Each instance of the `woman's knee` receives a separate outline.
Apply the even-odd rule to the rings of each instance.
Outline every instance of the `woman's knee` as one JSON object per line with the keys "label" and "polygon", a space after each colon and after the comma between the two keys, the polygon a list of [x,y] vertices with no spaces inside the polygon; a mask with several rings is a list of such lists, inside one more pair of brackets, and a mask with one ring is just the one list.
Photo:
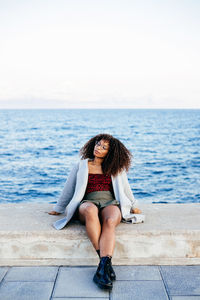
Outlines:
{"label": "woman's knee", "polygon": [[115,216],[108,216],[104,218],[103,223],[105,225],[108,227],[111,227],[112,228],[117,226],[120,222],[120,218]]}
{"label": "woman's knee", "polygon": [[109,206],[105,208],[104,208],[101,213],[102,221],[106,226],[113,227],[117,226],[121,221],[122,215],[121,217],[121,212],[119,208],[115,206]]}
{"label": "woman's knee", "polygon": [[92,204],[88,203],[84,203],[80,206],[79,211],[82,214],[87,218],[95,217],[98,216],[98,209],[95,205],[91,203]]}

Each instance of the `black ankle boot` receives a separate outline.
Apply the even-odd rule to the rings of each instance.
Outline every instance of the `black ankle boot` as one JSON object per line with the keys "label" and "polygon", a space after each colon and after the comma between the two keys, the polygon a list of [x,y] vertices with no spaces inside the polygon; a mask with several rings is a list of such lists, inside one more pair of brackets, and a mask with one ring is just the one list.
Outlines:
{"label": "black ankle boot", "polygon": [[108,264],[109,275],[111,280],[114,281],[116,280],[116,275],[112,266],[111,257]]}
{"label": "black ankle boot", "polygon": [[[114,281],[116,280],[116,275],[113,269],[111,260],[112,258],[111,256],[110,258],[109,265],[108,272],[109,270],[109,275],[111,280]],[[99,249],[95,251],[97,252],[97,253],[100,259],[100,250]]]}
{"label": "black ankle boot", "polygon": [[112,289],[112,283],[109,272],[109,261],[111,260],[109,256],[105,256],[100,259],[100,262],[96,272],[93,278],[93,280],[100,288],[105,289]]}

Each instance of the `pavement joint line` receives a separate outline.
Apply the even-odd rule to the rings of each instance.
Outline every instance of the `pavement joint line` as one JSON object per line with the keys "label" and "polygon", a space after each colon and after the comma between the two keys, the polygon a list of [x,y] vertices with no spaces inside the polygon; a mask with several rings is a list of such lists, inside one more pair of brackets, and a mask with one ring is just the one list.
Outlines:
{"label": "pavement joint line", "polygon": [[59,274],[60,274],[61,270],[61,268],[59,265],[58,268],[57,273],[54,280],[54,284],[52,290],[51,295],[49,299],[52,300],[52,298],[56,298],[54,297],[53,296],[55,287],[57,283],[57,279]]}
{"label": "pavement joint line", "polygon": [[40,282],[44,282],[42,283],[49,282],[54,282],[54,280],[48,280],[50,281],[44,280],[7,280],[7,282],[24,282],[22,283],[31,282],[29,283],[33,282],[37,283]]}
{"label": "pavement joint line", "polygon": [[143,281],[147,282],[145,281],[150,282],[148,281],[152,282],[159,281],[157,282],[162,281],[164,281],[162,279],[158,280],[160,279],[153,280],[147,279],[149,280],[144,279],[146,280],[138,279],[140,280],[134,279],[133,280],[125,279],[124,280],[122,279],[118,280],[118,279],[115,280],[120,282],[121,280],[121,282],[126,281],[131,282],[132,281],[137,282],[135,281],[140,282],[140,281],[145,282]]}
{"label": "pavement joint line", "polygon": [[[8,273],[12,267],[8,267],[8,269],[4,275],[1,281],[0,282],[0,289],[2,284],[5,280],[5,278]],[[7,267],[6,266],[6,268],[7,268]]]}
{"label": "pavement joint line", "polygon": [[160,267],[158,268],[163,282],[167,296],[169,300],[171,300],[171,297],[169,292],[170,292],[166,281],[165,280],[165,279],[162,273],[162,266],[158,266]]}
{"label": "pavement joint line", "polygon": [[6,271],[6,272],[4,276],[0,282],[0,290],[1,288],[1,287],[3,283],[4,281],[5,283],[5,277],[9,271],[11,267]]}

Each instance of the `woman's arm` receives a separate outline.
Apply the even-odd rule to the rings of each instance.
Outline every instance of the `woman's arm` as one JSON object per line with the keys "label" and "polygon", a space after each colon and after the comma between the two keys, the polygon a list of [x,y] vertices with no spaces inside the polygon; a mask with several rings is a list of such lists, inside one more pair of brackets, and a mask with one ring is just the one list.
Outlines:
{"label": "woman's arm", "polygon": [[65,183],[64,188],[60,197],[56,205],[55,206],[53,211],[48,214],[54,214],[54,215],[62,213],[65,211],[67,205],[68,205],[72,198],[74,194],[76,183],[76,178],[79,166],[79,163],[77,163],[73,168],[70,173]]}

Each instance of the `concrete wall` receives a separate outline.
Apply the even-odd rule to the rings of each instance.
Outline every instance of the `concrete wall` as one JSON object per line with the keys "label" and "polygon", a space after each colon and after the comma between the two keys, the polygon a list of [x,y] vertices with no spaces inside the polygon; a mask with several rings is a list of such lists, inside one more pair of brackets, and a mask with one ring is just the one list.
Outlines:
{"label": "concrete wall", "polygon": [[[59,232],[52,227],[53,222],[63,216],[51,216],[46,213],[52,209],[53,205],[41,203],[28,203],[24,204],[0,204],[0,266],[29,265],[96,265],[98,261],[96,253],[86,235],[85,226],[78,223],[70,224]],[[113,263],[120,265],[153,265],[168,264],[181,265],[200,264],[200,204],[142,204],[140,207],[146,216],[145,223],[139,224],[127,224],[121,223],[116,230],[116,245],[115,252],[113,256]]]}

